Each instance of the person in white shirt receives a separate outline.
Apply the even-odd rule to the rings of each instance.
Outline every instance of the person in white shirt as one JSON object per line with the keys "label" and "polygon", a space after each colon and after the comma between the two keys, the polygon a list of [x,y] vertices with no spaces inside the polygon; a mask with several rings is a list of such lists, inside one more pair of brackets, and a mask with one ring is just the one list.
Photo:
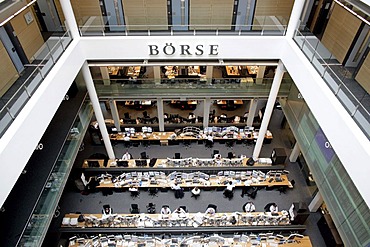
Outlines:
{"label": "person in white shirt", "polygon": [[201,192],[199,188],[198,187],[194,187],[191,191],[192,195],[191,197],[194,197],[196,199],[199,197]]}
{"label": "person in white shirt", "polygon": [[184,191],[183,193],[182,189],[179,184],[175,181],[175,182],[171,187],[172,191],[173,189],[175,193],[175,198],[183,198],[184,194]]}
{"label": "person in white shirt", "polygon": [[180,207],[178,207],[178,208],[174,210],[172,214],[178,216],[176,217],[182,218],[186,217],[186,213],[184,209]]}
{"label": "person in white shirt", "polygon": [[207,208],[207,210],[205,212],[206,215],[210,215],[211,216],[215,215],[216,211],[213,207],[211,207]]}
{"label": "person in white shirt", "polygon": [[278,207],[276,203],[268,203],[264,208],[265,212],[277,213],[278,211]]}
{"label": "person in white shirt", "polygon": [[103,207],[102,214],[103,212],[103,216],[109,216],[111,215],[113,211],[111,207],[108,205],[104,205]]}
{"label": "person in white shirt", "polygon": [[122,157],[122,160],[128,160],[132,159],[132,155],[130,153],[129,154],[127,150]]}
{"label": "person in white shirt", "polygon": [[122,139],[127,142],[130,141],[130,137],[128,133],[127,136],[126,134],[124,138]]}
{"label": "person in white shirt", "polygon": [[171,212],[170,208],[166,205],[162,207],[160,213],[163,215],[167,215],[171,214]]}
{"label": "person in white shirt", "polygon": [[226,188],[223,193],[225,197],[229,199],[230,201],[233,197],[233,189],[235,186],[232,181],[228,181],[230,182],[226,185]]}
{"label": "person in white shirt", "polygon": [[253,202],[248,202],[244,204],[243,207],[244,212],[255,212],[255,204],[254,206]]}

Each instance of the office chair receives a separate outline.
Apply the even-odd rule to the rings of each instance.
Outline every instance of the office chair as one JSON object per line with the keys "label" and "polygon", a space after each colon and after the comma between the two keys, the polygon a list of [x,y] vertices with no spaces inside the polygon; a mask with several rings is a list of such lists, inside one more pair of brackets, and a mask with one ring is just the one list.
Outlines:
{"label": "office chair", "polygon": [[228,156],[226,156],[230,159],[234,158],[234,156],[233,152],[228,152]]}
{"label": "office chair", "polygon": [[212,148],[214,144],[213,141],[209,140],[206,140],[205,145],[206,148]]}
{"label": "office chair", "polygon": [[130,192],[132,199],[136,199],[134,198],[139,197],[140,193],[139,191],[130,191]]}
{"label": "office chair", "polygon": [[138,204],[131,204],[130,213],[132,214],[136,214],[140,213],[139,207]]}
{"label": "office chair", "polygon": [[113,213],[113,209],[111,208],[109,204],[104,204],[106,205],[103,205],[102,213],[104,214],[104,212],[106,209],[110,209],[110,213]]}
{"label": "office chair", "polygon": [[124,113],[124,118],[129,119],[130,119],[130,117],[129,112],[125,112],[127,113]]}
{"label": "office chair", "polygon": [[158,189],[153,187],[150,187],[149,190],[149,195],[153,197],[151,198],[158,197],[157,192],[158,194]]}
{"label": "office chair", "polygon": [[181,154],[179,153],[175,153],[175,157],[173,158],[177,159],[181,159]]}
{"label": "office chair", "polygon": [[233,140],[229,140],[225,142],[226,147],[228,148],[232,148],[234,145],[234,141]]}
{"label": "office chair", "polygon": [[256,187],[249,187],[246,192],[247,196],[252,199],[255,199],[257,194],[258,188]]}
{"label": "office chair", "polygon": [[140,155],[141,159],[147,159],[150,157],[145,153],[147,152],[141,152]]}
{"label": "office chair", "polygon": [[185,212],[189,212],[187,210],[187,207],[185,206],[179,206],[179,208],[182,208]]}
{"label": "office chair", "polygon": [[155,214],[156,212],[156,205],[150,202],[147,206],[147,212],[150,214]]}

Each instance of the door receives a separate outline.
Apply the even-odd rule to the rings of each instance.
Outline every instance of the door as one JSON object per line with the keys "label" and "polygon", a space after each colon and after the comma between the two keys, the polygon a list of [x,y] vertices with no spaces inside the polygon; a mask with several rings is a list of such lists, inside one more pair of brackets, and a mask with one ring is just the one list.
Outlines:
{"label": "door", "polygon": [[45,24],[47,28],[48,29],[43,31],[47,31],[52,32],[59,31],[63,31],[62,29],[60,20],[53,0],[38,0],[37,3],[40,13]]}
{"label": "door", "polygon": [[7,33],[4,27],[0,27],[0,38],[3,44],[9,55],[9,56],[18,72],[19,73],[23,71],[24,69],[23,63],[22,62],[16,50]]}
{"label": "door", "polygon": [[346,67],[357,67],[362,58],[367,47],[369,46],[370,42],[370,31],[369,33],[370,28],[368,25],[364,25],[359,36],[358,37],[354,46],[345,64]]}

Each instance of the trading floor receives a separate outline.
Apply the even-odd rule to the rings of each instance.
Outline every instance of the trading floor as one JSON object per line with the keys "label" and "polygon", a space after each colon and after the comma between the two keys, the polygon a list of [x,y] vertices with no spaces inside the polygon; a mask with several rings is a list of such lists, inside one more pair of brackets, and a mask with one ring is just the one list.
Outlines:
{"label": "trading floor", "polygon": [[[291,163],[287,158],[284,169],[289,171],[289,180],[295,180],[294,188],[290,188],[282,193],[275,189],[260,188],[254,199],[245,196],[241,198],[241,188],[235,188],[234,195],[231,199],[225,198],[222,190],[201,190],[200,198],[194,199],[190,191],[185,190],[183,198],[176,199],[173,190],[160,191],[155,195],[150,195],[147,190],[139,189],[139,197],[132,197],[130,191],[115,191],[111,194],[102,193],[99,189],[91,193],[80,193],[75,184],[75,179],[79,179],[83,171],[82,167],[84,160],[97,153],[106,153],[103,145],[92,145],[91,138],[87,132],[84,141],[84,145],[77,157],[71,175],[59,204],[60,215],[54,219],[44,242],[44,246],[56,246],[55,239],[61,237],[59,244],[65,244],[71,236],[82,237],[88,237],[92,234],[73,234],[74,229],[69,229],[68,234],[63,233],[62,221],[65,214],[76,213],[87,216],[93,214],[101,214],[103,206],[109,204],[115,214],[129,214],[131,204],[137,204],[141,213],[147,213],[147,206],[150,202],[156,205],[156,213],[159,213],[163,205],[168,205],[172,211],[181,206],[185,206],[189,213],[205,212],[209,204],[217,205],[217,212],[224,213],[243,212],[242,206],[248,201],[252,201],[256,208],[256,212],[263,212],[266,204],[274,202],[278,205],[279,211],[288,210],[293,203],[299,202],[310,203],[314,189],[307,185],[305,178],[298,163]],[[168,146],[150,145],[126,146],[122,143],[116,143],[113,148],[117,158],[121,158],[127,150],[131,155],[133,159],[139,159],[142,152],[151,158],[173,158],[176,153],[180,153],[183,158],[191,157],[196,158],[211,158],[214,150],[218,150],[222,157],[226,157],[231,152],[237,157],[244,155],[249,158],[252,154],[254,146],[243,143],[228,147],[223,143],[215,142],[212,148],[206,147],[204,143],[195,142],[188,145],[181,144]],[[291,135],[289,128],[282,128],[284,120],[283,112],[279,109],[275,109],[268,128],[273,134],[273,141],[269,144],[264,143],[260,157],[270,157],[274,148],[283,148],[289,155],[292,144],[288,137]],[[301,234],[309,236],[312,246],[326,246],[324,241],[317,227],[317,221],[321,217],[321,213],[312,213],[304,223],[306,230]],[[154,228],[147,228],[143,230],[149,235]],[[99,234],[99,229],[94,228],[94,235]],[[105,111],[105,117],[109,117],[109,113]],[[135,114],[136,110],[129,113]],[[265,228],[261,227],[261,232]],[[70,246],[80,246],[76,244]]]}

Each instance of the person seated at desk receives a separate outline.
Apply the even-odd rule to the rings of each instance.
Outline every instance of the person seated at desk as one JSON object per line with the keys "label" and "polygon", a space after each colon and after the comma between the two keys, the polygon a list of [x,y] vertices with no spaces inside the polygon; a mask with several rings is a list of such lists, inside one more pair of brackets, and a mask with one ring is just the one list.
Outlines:
{"label": "person seated at desk", "polygon": [[192,113],[189,113],[188,118],[190,120],[194,119],[195,117],[196,116]]}
{"label": "person seated at desk", "polygon": [[213,216],[217,213],[216,212],[215,208],[211,207],[208,207],[205,212],[205,215],[212,216]]}
{"label": "person seated at desk", "polygon": [[125,142],[129,142],[130,140],[130,134],[126,134],[123,139]]}
{"label": "person seated at desk", "polygon": [[219,160],[222,158],[221,154],[217,153],[215,154],[214,155],[214,159]]}
{"label": "person seated at desk", "polygon": [[163,205],[160,212],[162,216],[163,215],[170,215],[171,213],[171,211],[168,205]]}
{"label": "person seated at desk", "polygon": [[208,141],[213,143],[214,139],[213,140],[213,135],[209,134],[208,136],[207,134],[207,141]]}
{"label": "person seated at desk", "polygon": [[123,160],[128,160],[132,159],[132,155],[127,151],[123,154],[122,159]]}
{"label": "person seated at desk", "polygon": [[112,215],[113,211],[113,209],[109,206],[111,205],[103,205],[103,207],[102,212],[103,216],[108,216]]}
{"label": "person seated at desk", "polygon": [[268,203],[264,208],[265,212],[278,213],[278,207],[276,203]]}
{"label": "person seated at desk", "polygon": [[140,193],[137,186],[131,185],[128,190],[130,191],[132,197],[138,197]]}
{"label": "person seated at desk", "polygon": [[173,189],[175,193],[175,198],[182,198],[184,197],[184,193],[182,189],[178,183],[177,182],[176,180],[173,185],[171,187],[172,191]]}
{"label": "person seated at desk", "polygon": [[246,202],[243,206],[243,208],[242,206],[244,212],[255,212],[255,206],[253,202]]}
{"label": "person seated at desk", "polygon": [[235,116],[234,121],[234,123],[239,123],[240,121],[240,117],[239,116]]}
{"label": "person seated at desk", "polygon": [[180,207],[176,208],[172,213],[172,215],[174,215],[176,217],[180,218],[184,218],[186,217],[186,213],[184,209]]}
{"label": "person seated at desk", "polygon": [[223,114],[220,115],[220,118],[227,118],[227,115],[223,113]]}
{"label": "person seated at desk", "polygon": [[229,199],[230,201],[233,197],[233,190],[235,186],[232,181],[228,181],[230,182],[226,185],[226,188],[223,193],[225,197]]}
{"label": "person seated at desk", "polygon": [[235,225],[237,223],[237,219],[235,215],[231,215],[229,219],[228,220],[230,224]]}
{"label": "person seated at desk", "polygon": [[201,191],[198,187],[194,187],[191,191],[192,195],[191,197],[194,197],[196,200],[200,195]]}

